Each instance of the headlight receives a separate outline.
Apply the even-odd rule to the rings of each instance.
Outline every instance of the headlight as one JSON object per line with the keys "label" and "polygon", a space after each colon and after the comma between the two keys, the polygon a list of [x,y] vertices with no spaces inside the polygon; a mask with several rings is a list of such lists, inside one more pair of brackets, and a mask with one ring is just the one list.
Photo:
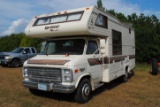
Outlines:
{"label": "headlight", "polygon": [[23,68],[23,77],[28,77],[28,69],[27,68]]}
{"label": "headlight", "polygon": [[6,60],[11,59],[11,56],[5,56],[4,60],[5,58]]}
{"label": "headlight", "polygon": [[71,70],[69,69],[65,69],[64,72],[66,74],[71,74]]}
{"label": "headlight", "polygon": [[63,69],[62,72],[62,76],[63,82],[72,82],[73,81],[73,77],[72,70],[70,69]]}

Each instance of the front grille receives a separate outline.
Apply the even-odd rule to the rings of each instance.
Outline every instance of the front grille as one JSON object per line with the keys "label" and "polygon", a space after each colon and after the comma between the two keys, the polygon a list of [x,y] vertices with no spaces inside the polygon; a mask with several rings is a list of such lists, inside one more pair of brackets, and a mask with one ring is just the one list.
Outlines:
{"label": "front grille", "polygon": [[51,68],[45,68],[33,67],[29,67],[28,70],[28,75],[30,80],[34,81],[43,82],[47,82],[60,83],[62,81],[61,74],[61,69]]}

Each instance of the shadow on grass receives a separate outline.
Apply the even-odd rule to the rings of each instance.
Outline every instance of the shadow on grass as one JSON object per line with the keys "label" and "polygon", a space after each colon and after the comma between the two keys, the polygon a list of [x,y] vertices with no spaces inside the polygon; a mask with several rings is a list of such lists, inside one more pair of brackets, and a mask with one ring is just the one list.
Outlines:
{"label": "shadow on grass", "polygon": [[[114,80],[109,83],[105,83],[104,85],[100,87],[96,90],[93,92],[93,96],[95,96],[107,90],[110,90],[124,83],[124,81],[123,83],[120,76],[119,78],[118,78]],[[129,74],[128,81],[129,83],[129,79],[133,77],[135,75],[134,71],[131,71]]]}
{"label": "shadow on grass", "polygon": [[[34,94],[37,96],[45,97],[51,99],[57,100],[60,101],[75,102],[74,99],[74,93],[70,94],[55,93],[51,92],[40,91],[38,94]],[[121,81],[120,78],[117,79],[109,83],[107,83],[100,87],[96,90],[93,92],[92,91],[91,100],[92,98],[93,97],[97,97],[95,96],[107,90],[110,90],[116,87],[121,84],[123,83],[119,81]],[[133,75],[134,77],[134,71],[133,71],[129,73],[129,80]]]}
{"label": "shadow on grass", "polygon": [[71,102],[75,102],[74,99],[74,94],[69,94],[57,93],[51,92],[39,91],[39,93],[35,94],[34,95],[47,98],[59,101],[64,101]]}

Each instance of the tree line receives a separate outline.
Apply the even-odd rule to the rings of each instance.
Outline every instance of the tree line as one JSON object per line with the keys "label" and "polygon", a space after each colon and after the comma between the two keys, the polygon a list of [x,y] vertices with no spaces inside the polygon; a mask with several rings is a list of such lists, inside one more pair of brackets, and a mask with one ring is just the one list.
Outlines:
{"label": "tree line", "polygon": [[16,48],[19,47],[35,47],[39,53],[41,46],[41,42],[44,40],[35,38],[31,38],[25,37],[27,36],[23,33],[19,33],[17,34],[13,34],[6,36],[1,37],[0,40],[0,52],[7,52],[11,51]]}
{"label": "tree line", "polygon": [[[143,14],[137,15],[136,13],[132,13],[131,15],[126,16],[122,13],[115,12],[114,10],[108,10],[104,8],[101,0],[98,0],[97,2],[97,6],[104,11],[109,13],[116,17],[121,21],[125,23],[131,23],[134,29],[135,29],[135,33],[136,51],[136,61],[143,62],[149,62],[151,58],[151,56],[155,56],[160,55],[160,22],[158,18],[154,15],[150,16],[147,16],[142,13]],[[41,43],[41,42],[45,40],[34,38],[27,38],[24,33],[20,33],[16,34],[12,34],[8,36],[4,36],[0,38],[0,52],[5,51],[10,51],[18,47],[22,47],[31,46],[36,47],[37,50],[40,51]]]}

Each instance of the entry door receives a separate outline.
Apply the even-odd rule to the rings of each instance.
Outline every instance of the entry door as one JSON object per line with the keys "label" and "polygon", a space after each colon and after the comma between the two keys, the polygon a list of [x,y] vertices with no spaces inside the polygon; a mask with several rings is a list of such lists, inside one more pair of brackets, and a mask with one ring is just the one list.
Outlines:
{"label": "entry door", "polygon": [[86,51],[86,55],[88,63],[87,68],[88,72],[90,72],[94,81],[95,84],[102,80],[102,73],[103,69],[100,51],[99,48],[101,46],[97,45],[99,44],[99,40],[94,40],[94,39],[92,40],[88,40],[87,50]]}

